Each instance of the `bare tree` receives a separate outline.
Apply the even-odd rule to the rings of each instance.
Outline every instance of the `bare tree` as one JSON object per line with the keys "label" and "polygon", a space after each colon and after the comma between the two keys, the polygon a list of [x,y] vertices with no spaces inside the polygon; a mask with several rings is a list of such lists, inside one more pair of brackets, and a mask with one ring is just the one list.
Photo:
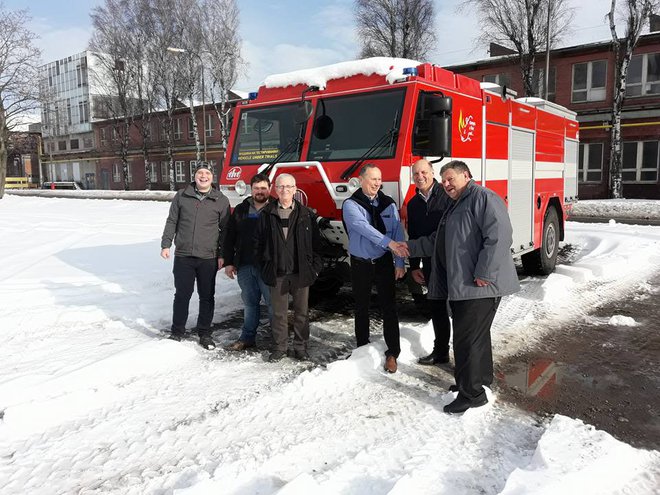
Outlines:
{"label": "bare tree", "polygon": [[[201,0],[202,11],[205,12],[206,20],[202,25],[202,36],[204,52],[202,56],[210,84],[205,86],[218,118],[222,149],[226,151],[229,128],[229,117],[230,113],[229,94],[239,75],[246,65],[241,56],[241,39],[239,33],[239,11],[235,0]],[[204,122],[203,129],[207,128]]]}
{"label": "bare tree", "polygon": [[534,72],[537,54],[546,48],[548,42],[547,29],[548,8],[550,8],[550,34],[549,38],[550,46],[555,45],[566,32],[571,19],[572,9],[568,8],[566,0],[464,0],[460,9],[473,8],[477,11],[481,33],[478,39],[479,44],[496,43],[511,49],[517,53],[519,60],[525,96],[537,96],[538,88],[534,83]]}
{"label": "bare tree", "polygon": [[621,115],[625,98],[628,69],[632,58],[633,51],[639,39],[642,30],[650,15],[658,4],[657,0],[623,0],[619,14],[625,20],[625,32],[623,38],[619,38],[616,29],[615,18],[617,7],[616,0],[611,0],[611,7],[607,16],[612,37],[612,47],[615,59],[615,82],[613,96],[611,123],[610,175],[609,190],[611,198],[620,198],[622,194],[622,154]]}
{"label": "bare tree", "polygon": [[26,28],[30,20],[27,10],[7,10],[0,2],[0,200],[4,195],[9,137],[11,130],[24,123],[24,114],[34,111],[39,105],[38,69],[40,62],[40,50],[33,45],[35,35]]}
{"label": "bare tree", "polygon": [[434,32],[434,12],[432,0],[356,0],[354,8],[359,39],[362,47],[360,57],[382,56],[408,58],[418,60],[424,60],[428,52],[433,49],[436,39]]}

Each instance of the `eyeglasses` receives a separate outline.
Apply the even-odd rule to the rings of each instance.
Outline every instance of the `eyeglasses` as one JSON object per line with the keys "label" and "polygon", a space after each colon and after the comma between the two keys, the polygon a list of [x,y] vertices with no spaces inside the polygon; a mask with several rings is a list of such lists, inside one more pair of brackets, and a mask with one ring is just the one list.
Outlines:
{"label": "eyeglasses", "polygon": [[295,188],[297,186],[293,185],[278,185],[276,186],[275,186],[277,190],[291,190]]}

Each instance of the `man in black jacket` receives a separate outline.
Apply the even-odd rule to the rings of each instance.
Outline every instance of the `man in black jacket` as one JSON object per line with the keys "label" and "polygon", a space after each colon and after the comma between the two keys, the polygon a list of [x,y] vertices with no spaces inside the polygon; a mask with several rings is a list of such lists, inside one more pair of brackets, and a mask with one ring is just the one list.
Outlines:
{"label": "man in black jacket", "polygon": [[239,339],[226,347],[231,351],[242,351],[256,346],[256,334],[260,318],[260,305],[262,296],[270,311],[270,289],[264,283],[254,259],[254,234],[261,210],[267,205],[270,199],[270,180],[266,175],[256,174],[251,180],[251,196],[235,207],[228,223],[223,252],[225,274],[232,279],[237,277],[241,292],[241,297],[244,304],[244,321]]}
{"label": "man in black jacket", "polygon": [[[430,235],[436,231],[440,220],[448,206],[449,198],[440,184],[435,180],[433,167],[427,160],[421,159],[414,163],[412,169],[414,181],[417,187],[417,193],[408,203],[407,209],[408,217],[408,235],[411,240]],[[420,358],[418,362],[424,365],[440,364],[449,362],[450,323],[446,300],[427,299],[426,303],[430,306],[433,327],[435,336],[433,351],[427,356]],[[409,258],[412,280],[421,285],[427,285],[431,271],[431,259],[428,257],[422,258]]]}
{"label": "man in black jacket", "polygon": [[311,210],[294,199],[296,188],[295,178],[289,174],[280,174],[275,181],[278,199],[264,207],[259,219],[255,239],[255,254],[263,280],[270,288],[272,315],[271,325],[273,337],[273,348],[268,361],[279,361],[286,355],[288,339],[288,299],[290,294],[293,299],[294,321],[294,337],[293,344],[295,359],[308,359],[307,345],[309,338],[309,326],[308,303],[309,288],[316,279],[322,267],[322,261],[318,253],[320,245],[320,235],[315,216]]}
{"label": "man in black jacket", "polygon": [[196,170],[193,183],[178,191],[172,202],[161,240],[161,258],[170,259],[170,248],[173,242],[176,246],[173,270],[175,286],[175,294],[173,306],[173,318],[170,338],[179,341],[183,337],[188,316],[189,304],[196,281],[199,298],[199,313],[197,321],[197,329],[200,345],[207,349],[214,349],[215,345],[211,336],[211,327],[214,311],[215,282],[217,272],[224,264],[219,255],[219,249],[223,242],[225,227],[230,215],[230,207],[228,199],[219,191],[213,188],[213,174],[207,163],[203,163]]}

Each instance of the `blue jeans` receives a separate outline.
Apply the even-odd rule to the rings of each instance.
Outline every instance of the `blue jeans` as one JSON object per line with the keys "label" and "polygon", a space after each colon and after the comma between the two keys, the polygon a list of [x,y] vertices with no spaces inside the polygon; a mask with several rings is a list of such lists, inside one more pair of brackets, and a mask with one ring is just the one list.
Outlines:
{"label": "blue jeans", "polygon": [[257,329],[260,319],[260,304],[262,297],[268,307],[270,320],[272,317],[272,312],[270,298],[270,289],[263,281],[258,269],[252,265],[245,265],[238,267],[237,274],[238,283],[241,290],[241,297],[244,304],[244,322],[239,340],[251,344],[255,343]]}

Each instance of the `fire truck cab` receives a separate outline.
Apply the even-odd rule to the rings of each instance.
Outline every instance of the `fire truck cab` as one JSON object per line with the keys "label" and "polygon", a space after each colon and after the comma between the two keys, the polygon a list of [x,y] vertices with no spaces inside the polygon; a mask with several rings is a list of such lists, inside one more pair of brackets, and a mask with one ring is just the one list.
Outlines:
{"label": "fire truck cab", "polygon": [[506,202],[514,230],[512,256],[521,257],[525,269],[530,273],[548,274],[554,269],[559,241],[563,239],[566,215],[577,196],[578,125],[573,111],[539,98],[516,98],[512,92],[491,83],[483,83],[430,64],[403,59],[377,57],[277,75],[269,76],[259,90],[235,108],[225,164],[219,178],[221,188],[234,206],[250,195],[249,181],[258,172],[266,173],[273,182],[278,174],[286,172],[295,176],[298,188],[297,199],[316,211],[321,221],[326,267],[315,287],[319,291],[335,291],[348,276],[347,238],[342,223],[342,204],[359,186],[358,175],[362,165],[368,162],[376,164],[382,171],[384,192],[394,198],[400,208],[416,193],[410,166],[421,157],[432,161],[436,173],[448,160],[459,159],[468,164],[475,181],[495,191]]}

